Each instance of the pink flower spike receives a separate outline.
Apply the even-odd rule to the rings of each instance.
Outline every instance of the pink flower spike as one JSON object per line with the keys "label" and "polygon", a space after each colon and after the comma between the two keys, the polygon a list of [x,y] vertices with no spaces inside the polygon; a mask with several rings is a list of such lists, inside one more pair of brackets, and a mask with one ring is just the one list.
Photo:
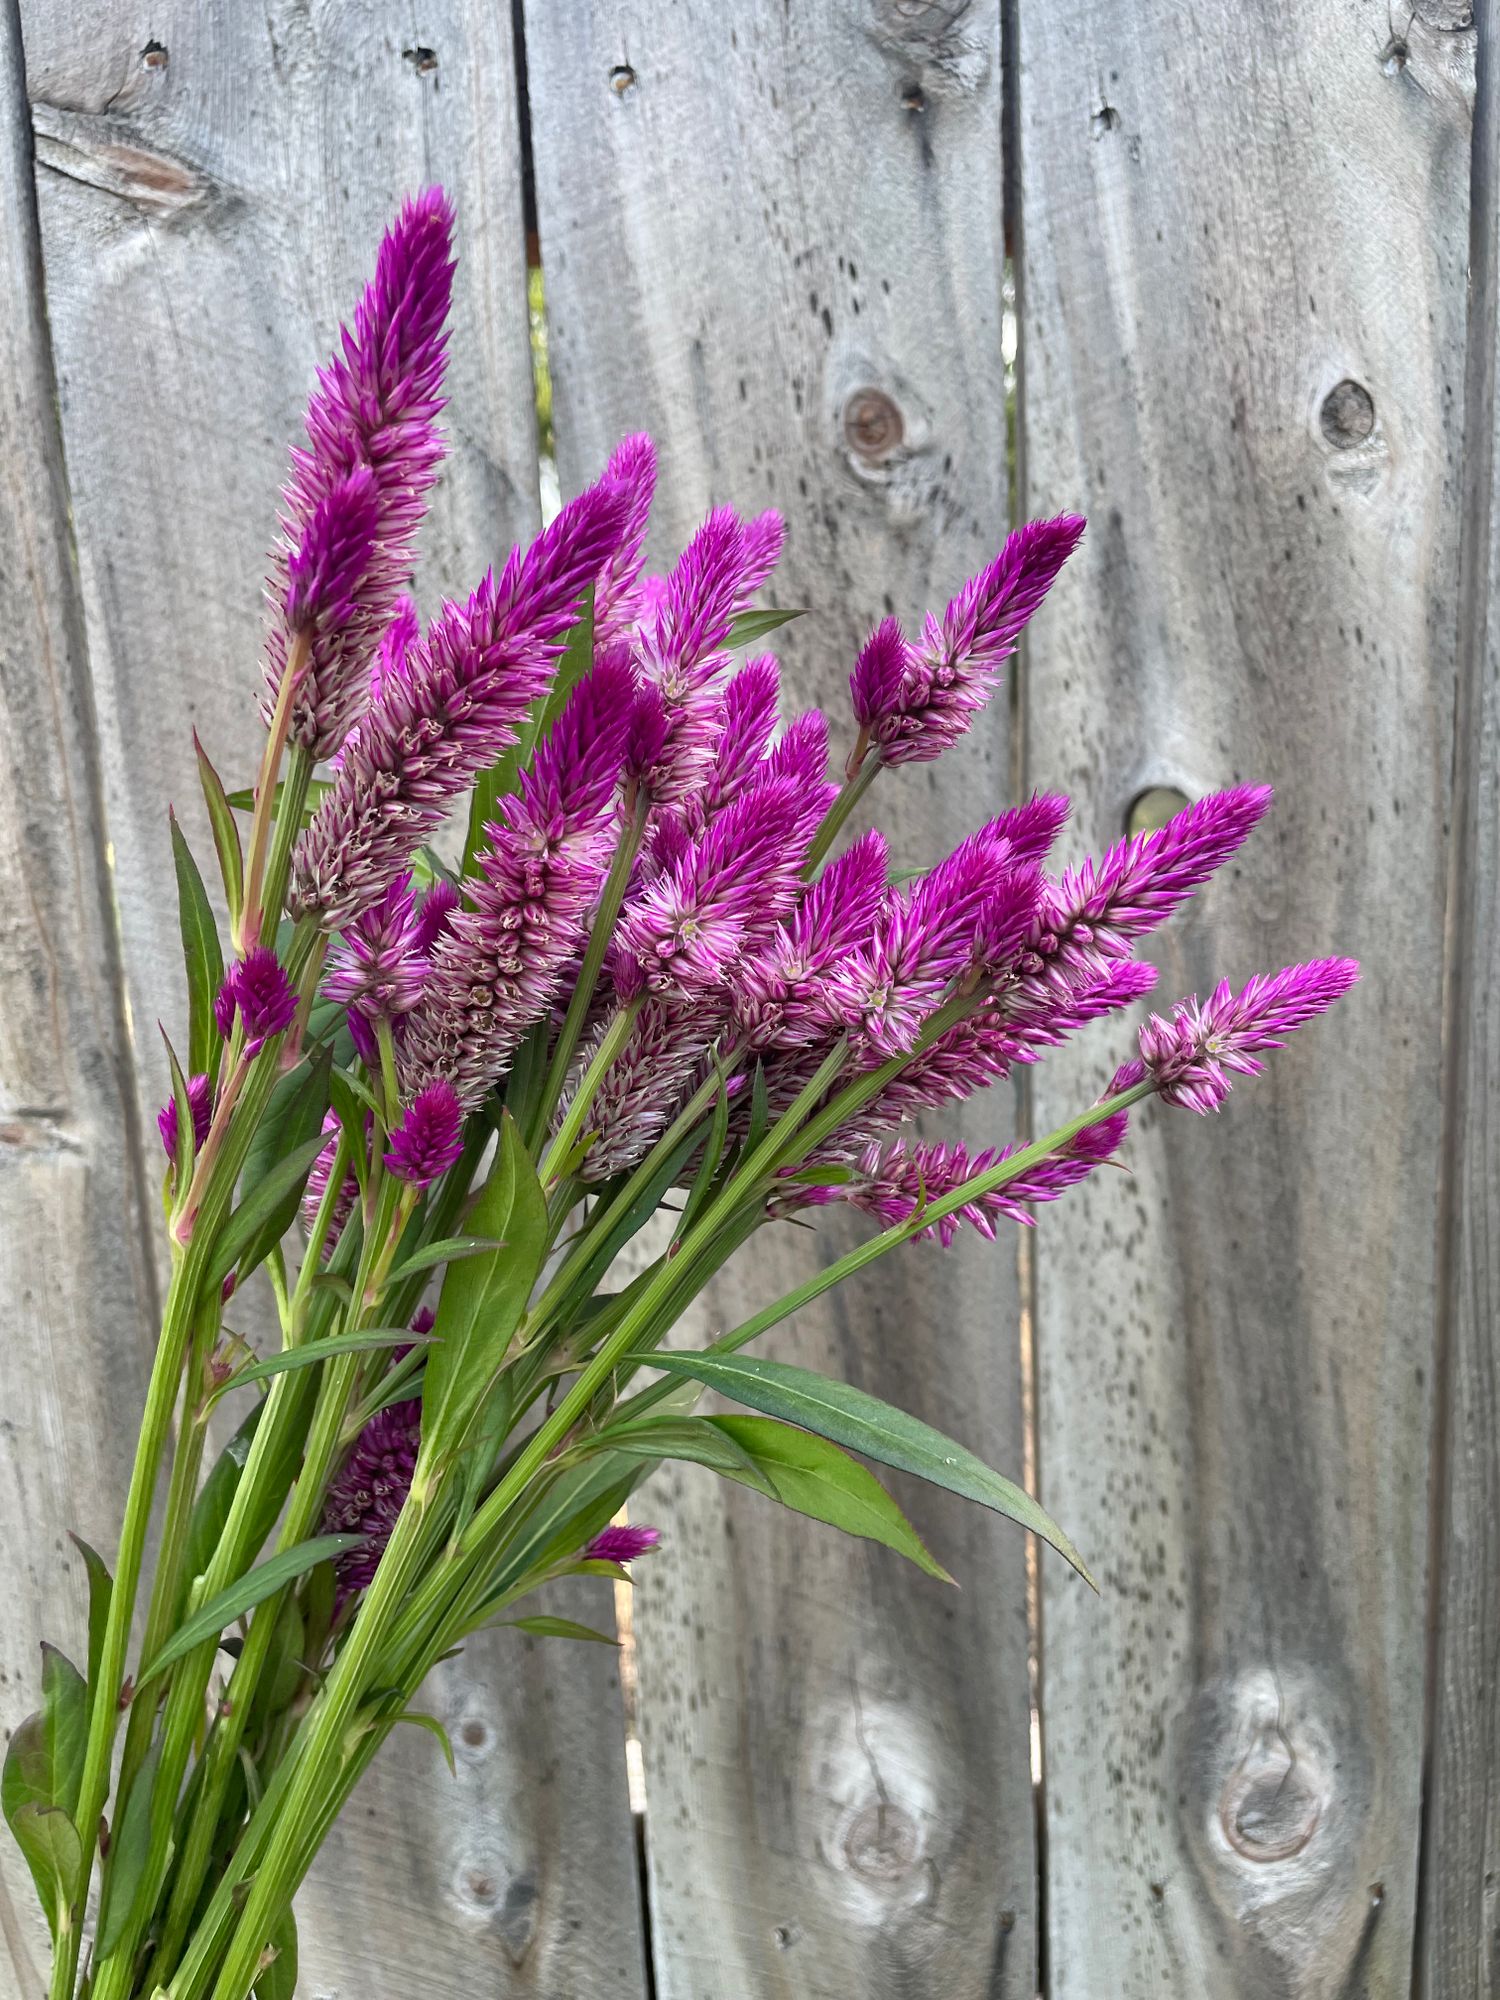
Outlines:
{"label": "pink flower spike", "polygon": [[1203,1114],[1220,1109],[1231,1089],[1231,1075],[1256,1075],[1264,1068],[1256,1053],[1282,1046],[1288,1034],[1324,1012],[1353,987],[1360,974],[1356,960],[1333,957],[1289,967],[1271,975],[1255,975],[1237,995],[1224,980],[1201,1007],[1195,996],[1175,1005],[1170,1022],[1154,1014],[1140,1031],[1140,1049],[1146,1072],[1164,1101]]}
{"label": "pink flower spike", "polygon": [[386,1166],[401,1180],[422,1190],[429,1186],[454,1164],[462,1151],[463,1110],[455,1090],[445,1079],[438,1079],[419,1092],[390,1136],[390,1145],[384,1156]]}
{"label": "pink flower spike", "polygon": [[[212,1117],[214,1094],[212,1079],[207,1074],[197,1074],[188,1079],[188,1093],[193,1132],[193,1151],[200,1150],[207,1136]],[[175,1096],[168,1099],[158,1112],[157,1125],[168,1159],[175,1160],[178,1135],[178,1116]]]}
{"label": "pink flower spike", "polygon": [[655,1527],[611,1524],[594,1536],[580,1552],[579,1560],[628,1564],[656,1548],[661,1540],[661,1531]]}

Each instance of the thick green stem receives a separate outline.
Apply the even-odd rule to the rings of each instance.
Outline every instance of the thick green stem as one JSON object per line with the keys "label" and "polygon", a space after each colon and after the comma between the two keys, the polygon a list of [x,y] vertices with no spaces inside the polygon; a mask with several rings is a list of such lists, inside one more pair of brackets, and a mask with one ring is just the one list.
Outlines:
{"label": "thick green stem", "polygon": [[879,756],[866,756],[849,775],[821,824],[804,863],[804,874],[811,876],[830,849],[849,816],[870,786],[881,767]]}

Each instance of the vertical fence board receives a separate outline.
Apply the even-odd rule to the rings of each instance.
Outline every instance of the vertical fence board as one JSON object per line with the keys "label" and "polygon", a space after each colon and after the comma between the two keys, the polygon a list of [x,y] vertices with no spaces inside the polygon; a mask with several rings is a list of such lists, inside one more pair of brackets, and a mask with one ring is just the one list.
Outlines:
{"label": "vertical fence board", "polygon": [[[1409,1990],[1421,1764],[1427,1444],[1438,1136],[1438,1002],[1452,693],[1472,38],[1458,8],[1260,4],[1244,11],[1129,9],[1090,0],[1018,0],[1023,475],[1028,512],[1078,503],[1094,524],[1060,614],[1036,633],[1027,686],[1030,780],[1080,794],[1079,837],[1106,842],[1147,785],[1199,793],[1242,777],[1272,778],[1282,793],[1271,824],[1161,951],[1163,998],[1334,949],[1366,961],[1358,995],[1241,1089],[1213,1130],[1178,1112],[1149,1115],[1129,1148],[1134,1177],[1106,1176],[1040,1236],[1038,1330],[1042,1495],[1101,1565],[1102,1603],[1045,1570],[1043,1641],[1050,1975],[1055,2000],[1103,1995],[1388,1996]],[[1108,1073],[1100,1055],[1047,1065],[1037,1089],[1040,1129]]]}
{"label": "vertical fence board", "polygon": [[[5,1303],[3,1415],[0,1419],[0,1683],[5,1739],[39,1697],[39,1640],[49,1638],[80,1664],[86,1659],[86,1587],[82,1564],[63,1538],[64,1525],[109,1548],[128,1479],[133,1429],[119,1418],[141,1398],[153,1294],[130,1129],[134,1087],[124,1046],[121,975],[110,919],[82,623],[68,549],[67,508],[46,338],[18,26],[10,4],[0,11],[0,292],[7,304],[0,335],[0,962],[0,1296]],[[0,1990],[29,2000],[46,1990],[47,1933],[25,1865],[7,1833],[0,1837]]]}
{"label": "vertical fence board", "polygon": [[[777,593],[814,613],[778,639],[789,707],[826,703],[839,756],[854,646],[885,609],[912,618],[993,553],[1006,513],[998,9],[665,6],[550,6],[527,8],[528,63],[558,444],[566,490],[589,476],[624,429],[650,428],[663,451],[657,556],[667,558],[711,501],[782,508],[790,533]],[[635,1597],[655,1963],[663,1997],[1033,1995],[1032,1853],[1022,1541],[1011,1531],[917,1487],[901,1495],[967,1589],[953,1601],[917,1573],[690,1469],[655,1480],[640,1506],[669,1530],[664,1556],[642,1567]],[[998,1465],[1021,1469],[1015,1289],[1007,1253],[976,1243],[947,1256],[922,1245],[773,1336],[773,1351],[856,1381],[956,1433]],[[1005,796],[1006,731],[995,714],[962,753],[883,784],[878,812],[896,830],[900,866],[935,857]],[[720,1326],[809,1270],[817,1241],[787,1229],[758,1242],[710,1308]],[[1006,1138],[1013,1107],[997,1096],[969,1128]]]}
{"label": "vertical fence board", "polygon": [[1490,0],[1478,12],[1480,39],[1473,175],[1473,217],[1459,670],[1453,811],[1446,1180],[1440,1300],[1445,1363],[1438,1376],[1440,1447],[1434,1482],[1436,1654],[1429,1696],[1431,1777],[1422,1869],[1422,1950],[1417,1991],[1427,2000],[1483,2000],[1500,1989],[1500,1599],[1500,1275],[1496,1260],[1495,1220],[1500,1193],[1500,926],[1500,509],[1496,388],[1500,354],[1500,5]]}
{"label": "vertical fence board", "polygon": [[[139,1034],[180,1013],[180,976],[163,809],[171,797],[205,853],[188,732],[195,724],[227,777],[249,778],[258,730],[259,589],[280,480],[313,373],[370,265],[380,230],[405,192],[443,178],[459,202],[461,237],[449,418],[453,450],[435,506],[418,591],[429,611],[443,590],[466,590],[538,512],[513,56],[507,12],[443,0],[422,13],[274,0],[265,8],[24,3],[46,279],[133,1015]],[[635,1876],[612,1661],[590,1647],[548,1656],[543,1676],[513,1633],[488,1637],[436,1675],[428,1699],[450,1724],[462,1770],[456,1792],[425,1734],[398,1731],[303,1895],[305,1992],[633,1993],[641,1983]]]}

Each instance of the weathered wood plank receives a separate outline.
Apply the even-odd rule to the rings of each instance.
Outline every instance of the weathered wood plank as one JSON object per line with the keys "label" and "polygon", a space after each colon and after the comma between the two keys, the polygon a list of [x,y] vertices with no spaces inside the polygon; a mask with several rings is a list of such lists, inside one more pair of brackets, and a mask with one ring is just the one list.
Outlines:
{"label": "weathered wood plank", "polygon": [[[248,779],[257,732],[259,590],[279,482],[313,372],[368,268],[380,230],[403,194],[434,178],[447,181],[462,213],[449,420],[454,446],[432,520],[419,595],[430,610],[443,590],[466,590],[515,535],[535,528],[537,500],[513,57],[506,11],[444,0],[421,15],[283,0],[255,10],[170,0],[145,17],[100,0],[25,0],[25,26],[46,273],[133,1015],[139,1029],[178,1012],[179,970],[163,808],[170,797],[203,843],[188,729],[195,724],[224,772]],[[548,1659],[557,1719],[527,1703],[515,1635],[494,1636],[442,1671],[428,1704],[477,1723],[456,1802],[430,1737],[407,1730],[389,1746],[326,1866],[301,1897],[307,1993],[628,1993],[640,1988],[636,1882],[612,1663],[598,1648],[569,1648]]]}
{"label": "weathered wood plank", "polygon": [[[1472,33],[1438,26],[1461,11],[1424,4],[1392,21],[1380,3],[1175,11],[1025,0],[1018,5],[1024,494],[1028,512],[1077,504],[1095,524],[1058,615],[1037,631],[1027,683],[1030,780],[1079,794],[1079,842],[1116,837],[1135,796],[1158,783],[1195,795],[1243,776],[1273,779],[1282,793],[1272,824],[1162,951],[1163,998],[1331,949],[1366,961],[1359,994],[1243,1089],[1214,1130],[1181,1113],[1149,1116],[1129,1149],[1134,1177],[1108,1176],[1038,1234],[1042,1495],[1101,1563],[1102,1604],[1045,1566],[1043,1643],[1050,1987],[1053,1996],[1404,1996],[1410,1982],[1422,1748],[1425,1540],[1439,1118],[1437,1013],[1454,664]],[[1039,1128],[1108,1073],[1097,1047],[1039,1076]]]}
{"label": "weathered wood plank", "polygon": [[1500,1645],[1500,1280],[1494,1237],[1500,1186],[1500,922],[1500,488],[1500,410],[1496,398],[1500,340],[1500,4],[1481,6],[1472,180],[1471,284],[1465,430],[1464,514],[1449,930],[1451,949],[1447,1021],[1446,1164],[1442,1225],[1434,1551],[1437,1649],[1428,1697],[1430,1781],[1422,1864],[1422,1949],[1418,1990],[1425,2000],[1482,2000],[1500,1989]]}
{"label": "weathered wood plank", "polygon": [[[4,1302],[3,1414],[0,1418],[0,1703],[4,1740],[39,1699],[40,1639],[50,1639],[80,1663],[86,1658],[86,1587],[82,1565],[63,1537],[67,1527],[109,1550],[129,1475],[134,1411],[142,1394],[155,1303],[132,1126],[134,1098],[99,806],[82,615],[68,547],[67,501],[47,344],[19,32],[12,5],[0,6],[0,292],[8,304],[0,334],[0,1297]],[[28,1873],[7,1833],[0,1840],[0,1989],[20,2000],[39,2000],[47,1985],[48,1936]]]}
{"label": "weathered wood plank", "polygon": [[[781,646],[793,706],[819,699],[842,718],[854,646],[884,609],[914,617],[993,553],[1006,516],[998,7],[963,10],[686,5],[550,6],[527,8],[528,56],[558,444],[565,491],[589,475],[622,430],[648,427],[663,449],[657,555],[677,547],[710,501],[782,508],[790,526],[780,599],[814,609]],[[958,1599],[892,1560],[687,1471],[655,1481],[641,1505],[668,1527],[666,1554],[642,1568],[636,1603],[654,1949],[663,2000],[744,2000],[744,1996],[1033,1995],[1035,1987],[1023,1548],[1014,1532],[916,1488],[902,1496],[967,1589]],[[947,1257],[925,1245],[774,1337],[774,1351],[852,1379],[953,1431],[1004,1467],[1021,1466],[1016,1299],[1010,1256],[977,1243]],[[1006,726],[998,713],[952,762],[890,783],[879,803],[907,863],[936,856],[1006,794]],[[806,1273],[819,1241],[789,1230],[758,1242],[712,1305],[715,1324]],[[1012,1105],[997,1098],[969,1129],[1008,1137]]]}

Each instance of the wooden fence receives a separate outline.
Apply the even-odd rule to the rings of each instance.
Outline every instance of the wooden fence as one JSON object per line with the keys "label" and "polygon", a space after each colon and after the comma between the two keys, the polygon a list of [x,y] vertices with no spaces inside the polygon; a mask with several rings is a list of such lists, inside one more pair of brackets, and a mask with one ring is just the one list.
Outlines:
{"label": "wooden fence", "polygon": [[[462,217],[449,462],[421,586],[429,605],[538,523],[538,455],[527,317],[528,221],[544,261],[558,467],[571,491],[626,428],[649,427],[663,452],[662,552],[716,499],[782,507],[791,529],[779,597],[813,607],[782,649],[797,696],[837,702],[856,641],[883,610],[916,615],[991,555],[1009,516],[1078,507],[1092,526],[983,735],[885,798],[911,863],[1033,784],[1074,792],[1076,845],[1112,839],[1146,795],[1269,777],[1281,791],[1273,825],[1161,949],[1168,993],[1333,948],[1365,960],[1359,996],[1206,1129],[1182,1114],[1145,1119],[1129,1175],[1099,1176],[1024,1247],[917,1248],[782,1332],[773,1351],[837,1369],[1030,1475],[1100,1569],[1102,1599],[993,1520],[919,1488],[909,1508],[966,1586],[961,1594],[690,1470],[649,1489],[670,1553],[642,1570],[632,1620],[645,1810],[633,1820],[614,1657],[491,1635],[434,1677],[460,1763],[455,1784],[420,1731],[389,1746],[301,1903],[309,1999],[782,2000],[1482,1999],[1500,1990],[1500,1094],[1500,520],[1495,429],[1500,0],[601,0],[336,0],[0,0],[0,1519],[0,1699],[12,1724],[34,1681],[38,1636],[77,1643],[82,1582],[62,1526],[112,1547],[155,1315],[154,1021],[179,1005],[164,802],[195,820],[190,724],[225,769],[251,770],[261,567],[283,461],[311,375],[401,193],[441,178]],[[11,1850],[0,1861],[0,1994],[37,1995],[43,1942]],[[1043,1120],[1107,1073],[1119,1035],[1047,1064],[1033,1110]],[[1004,302],[1013,277],[1019,352],[1010,427]],[[1019,1107],[997,1096],[968,1126],[1004,1138]]]}

